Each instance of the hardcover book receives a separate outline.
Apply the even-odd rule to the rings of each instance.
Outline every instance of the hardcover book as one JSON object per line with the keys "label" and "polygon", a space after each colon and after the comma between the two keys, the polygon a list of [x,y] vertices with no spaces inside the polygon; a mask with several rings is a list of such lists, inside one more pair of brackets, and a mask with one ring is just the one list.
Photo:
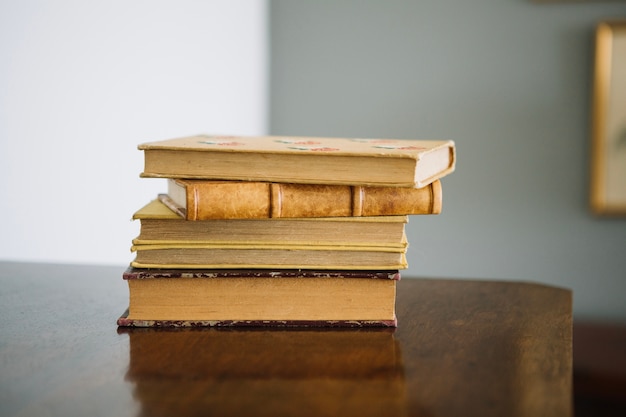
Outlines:
{"label": "hardcover book", "polygon": [[128,312],[118,319],[118,325],[139,327],[240,326],[343,326],[351,327],[374,326],[396,326],[395,305],[397,280],[401,279],[398,271],[332,271],[310,270],[179,270],[139,269],[130,267],[123,275],[129,286],[130,299]]}
{"label": "hardcover book", "polygon": [[346,186],[339,185],[295,184],[256,182],[168,179],[168,194],[159,196],[162,202],[188,220],[268,218],[344,217],[394,215],[439,214],[442,206],[441,182],[437,180],[421,188]]}
{"label": "hardcover book", "polygon": [[140,231],[133,244],[211,243],[218,244],[241,244],[270,245],[283,244],[327,246],[333,245],[352,246],[391,247],[406,248],[405,226],[408,222],[407,216],[341,217],[314,218],[242,219],[228,219],[187,221],[175,213],[157,199],[152,201],[133,214],[133,219],[140,221]]}
{"label": "hardcover book", "polygon": [[208,269],[239,268],[270,269],[274,268],[293,269],[390,270],[407,268],[406,248],[332,245],[322,245],[268,244],[258,245],[245,243],[233,244],[196,243],[190,244],[169,242],[158,244],[137,244],[132,246],[131,250],[136,253],[135,259],[130,265],[140,268],[171,268]]}
{"label": "hardcover book", "polygon": [[210,136],[202,135],[141,144],[138,148],[144,153],[144,164],[143,177],[217,179],[222,180],[264,181],[288,183],[410,187],[420,188],[452,172],[455,167],[455,146],[453,141],[431,140],[357,139],[267,136],[256,137]]}

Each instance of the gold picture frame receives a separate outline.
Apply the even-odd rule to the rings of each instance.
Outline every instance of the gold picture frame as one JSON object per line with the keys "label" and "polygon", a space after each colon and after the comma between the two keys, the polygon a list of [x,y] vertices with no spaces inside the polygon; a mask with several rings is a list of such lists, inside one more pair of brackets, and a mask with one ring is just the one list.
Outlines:
{"label": "gold picture frame", "polygon": [[622,216],[626,215],[626,20],[604,21],[597,24],[595,36],[595,63],[593,83],[592,128],[590,200],[592,211],[596,214]]}

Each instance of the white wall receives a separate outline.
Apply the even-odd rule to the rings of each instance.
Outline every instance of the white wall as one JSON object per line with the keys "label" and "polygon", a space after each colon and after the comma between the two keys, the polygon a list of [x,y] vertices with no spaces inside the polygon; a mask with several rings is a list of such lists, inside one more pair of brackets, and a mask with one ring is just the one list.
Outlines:
{"label": "white wall", "polygon": [[626,2],[534,2],[529,0],[385,1],[355,0],[313,1],[273,0],[271,4],[271,134],[366,137],[425,138],[455,139],[458,147],[458,170],[443,180],[443,213],[439,216],[412,217],[408,229],[410,266],[403,276],[446,277],[535,281],[571,288],[574,292],[574,312],[580,316],[626,321],[626,219],[598,219],[588,211],[589,128],[594,27],[598,20],[626,16]]}
{"label": "white wall", "polygon": [[261,134],[266,132],[267,47],[266,2],[262,0],[230,1],[74,1],[0,0],[0,215],[2,222],[0,237],[0,260],[18,260],[125,265],[131,260],[130,241],[138,231],[138,224],[129,220],[134,211],[165,189],[162,180],[138,178],[142,167],[142,155],[135,147],[142,142],[198,133]]}

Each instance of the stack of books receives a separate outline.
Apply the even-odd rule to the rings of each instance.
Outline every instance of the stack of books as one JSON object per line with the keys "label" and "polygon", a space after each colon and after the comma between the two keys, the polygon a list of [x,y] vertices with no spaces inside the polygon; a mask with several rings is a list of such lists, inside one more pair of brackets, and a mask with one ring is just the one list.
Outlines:
{"label": "stack of books", "polygon": [[442,206],[441,178],[455,170],[455,149],[453,141],[384,140],[378,139],[196,136],[142,144],[138,148],[145,153],[142,177],[167,179],[167,191],[136,212],[134,218],[140,222],[140,232],[131,247],[136,257],[122,277],[128,282],[130,294],[129,310],[117,321],[120,326],[150,327],[155,326],[396,326],[395,299],[399,270],[407,268],[406,253],[408,245],[405,230],[409,215],[439,214]]}

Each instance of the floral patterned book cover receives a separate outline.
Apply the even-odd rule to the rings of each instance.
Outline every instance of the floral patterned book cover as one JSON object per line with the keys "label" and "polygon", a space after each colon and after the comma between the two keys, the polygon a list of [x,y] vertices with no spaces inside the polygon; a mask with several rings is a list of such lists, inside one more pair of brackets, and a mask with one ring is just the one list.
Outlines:
{"label": "floral patterned book cover", "polygon": [[354,138],[288,137],[284,136],[217,136],[200,135],[140,144],[137,149],[144,151],[145,163],[143,177],[193,178],[304,183],[419,187],[427,185],[453,171],[456,163],[455,143],[449,140],[364,139]]}

